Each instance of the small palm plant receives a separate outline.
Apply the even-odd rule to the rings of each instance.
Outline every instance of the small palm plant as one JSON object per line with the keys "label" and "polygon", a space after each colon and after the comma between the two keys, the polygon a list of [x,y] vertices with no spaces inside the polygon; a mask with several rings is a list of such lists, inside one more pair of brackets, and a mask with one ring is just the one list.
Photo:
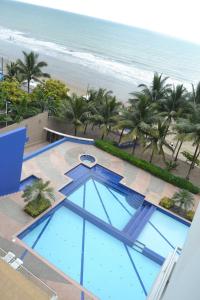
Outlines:
{"label": "small palm plant", "polygon": [[181,191],[176,192],[172,198],[172,199],[176,205],[180,208],[180,210],[184,209],[185,211],[185,212],[189,209],[194,206],[194,198],[192,194],[188,191],[184,189],[180,190]]}
{"label": "small palm plant", "polygon": [[29,202],[28,203],[25,207],[25,211],[32,216],[35,217],[42,213],[44,211],[51,206],[51,201],[53,200],[54,202],[55,198],[53,189],[49,186],[50,182],[48,181],[44,182],[42,181],[44,180],[40,179],[35,181],[32,185],[28,185],[25,189],[22,196],[23,197],[25,202]]}

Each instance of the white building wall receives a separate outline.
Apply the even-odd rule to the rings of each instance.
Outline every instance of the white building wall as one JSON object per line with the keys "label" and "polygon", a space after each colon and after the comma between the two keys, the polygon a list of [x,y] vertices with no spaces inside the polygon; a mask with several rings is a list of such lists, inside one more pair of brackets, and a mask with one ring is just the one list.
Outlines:
{"label": "white building wall", "polygon": [[165,293],[162,299],[165,300],[200,300],[200,205],[199,205],[193,221],[185,244],[181,255],[178,261],[171,278]]}

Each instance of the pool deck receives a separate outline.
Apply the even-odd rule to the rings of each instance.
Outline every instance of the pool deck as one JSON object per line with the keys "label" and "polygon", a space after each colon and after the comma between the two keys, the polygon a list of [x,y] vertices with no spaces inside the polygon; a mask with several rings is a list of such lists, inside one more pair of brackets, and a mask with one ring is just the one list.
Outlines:
{"label": "pool deck", "polygon": [[[97,163],[107,168],[123,177],[121,183],[144,195],[145,199],[158,206],[160,199],[164,196],[171,197],[178,188],[161,180],[138,168],[91,145],[80,144],[71,142],[65,142],[23,163],[22,180],[29,176],[34,175],[45,180],[50,180],[51,184],[55,191],[56,196],[56,200],[55,204],[64,199],[64,195],[58,192],[58,191],[72,180],[63,174],[80,164],[79,158],[80,154],[90,154],[96,157]],[[25,247],[17,241],[15,243],[11,241],[15,235],[34,220],[23,212],[24,202],[21,196],[21,192],[6,196],[0,198],[0,246],[5,250],[14,252],[19,257],[24,253]],[[24,265],[32,272],[54,289],[55,289],[60,299],[66,300],[71,299],[76,300],[80,299],[80,292],[79,285],[75,283],[54,268],[36,255],[31,251],[24,257]],[[98,299],[89,293],[85,300]],[[195,210],[199,202],[199,197],[195,195]]]}

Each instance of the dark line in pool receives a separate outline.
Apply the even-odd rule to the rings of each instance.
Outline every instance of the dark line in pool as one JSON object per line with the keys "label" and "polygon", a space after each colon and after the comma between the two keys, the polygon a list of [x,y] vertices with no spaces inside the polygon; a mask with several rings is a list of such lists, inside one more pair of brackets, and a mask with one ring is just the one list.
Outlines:
{"label": "dark line in pool", "polygon": [[[86,222],[84,218],[83,221],[83,225],[82,240],[82,244],[81,261],[81,265],[80,280],[80,284],[83,285],[84,271],[84,258],[85,242],[85,224]],[[86,184],[84,184],[83,202],[83,209],[85,209],[85,205],[86,193]],[[81,300],[84,300],[84,294],[85,293],[81,292]]]}
{"label": "dark line in pool", "polygon": [[132,214],[124,205],[118,198],[110,189],[110,188],[106,186],[107,189],[112,195],[119,203],[126,211],[131,217],[132,215]]}
{"label": "dark line in pool", "polygon": [[142,288],[146,296],[147,296],[147,292],[143,282],[138,271],[131,255],[128,249],[127,245],[124,244],[126,250],[132,265],[137,276],[141,286],[142,286]]}
{"label": "dark line in pool", "polygon": [[47,227],[51,220],[54,214],[52,214],[48,219],[48,220],[45,224],[41,231],[37,237],[31,248],[34,249],[39,240]]}
{"label": "dark line in pool", "polygon": [[93,178],[92,179],[93,183],[95,187],[97,193],[103,207],[105,213],[107,217],[108,221],[110,224],[111,226],[112,224],[110,218],[107,212],[104,204],[100,194],[97,187],[95,182]]}
{"label": "dark line in pool", "polygon": [[174,250],[175,248],[170,242],[158,229],[150,220],[149,223],[161,236]]}

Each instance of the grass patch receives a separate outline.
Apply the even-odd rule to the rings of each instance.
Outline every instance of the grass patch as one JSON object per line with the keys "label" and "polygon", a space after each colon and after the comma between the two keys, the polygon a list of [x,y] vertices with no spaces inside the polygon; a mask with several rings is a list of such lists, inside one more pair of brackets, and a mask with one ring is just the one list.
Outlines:
{"label": "grass patch", "polygon": [[46,210],[51,206],[51,204],[50,200],[46,199],[42,199],[38,200],[33,200],[31,201],[27,204],[26,205],[24,209],[25,212],[34,218],[38,216]]}
{"label": "grass patch", "polygon": [[133,165],[138,167],[165,181],[178,187],[189,191],[197,195],[200,191],[200,189],[189,181],[183,178],[172,174],[166,170],[144,160],[138,158],[120,149],[115,146],[110,142],[101,140],[96,140],[95,143],[96,147],[97,147],[119,158],[128,162]]}

